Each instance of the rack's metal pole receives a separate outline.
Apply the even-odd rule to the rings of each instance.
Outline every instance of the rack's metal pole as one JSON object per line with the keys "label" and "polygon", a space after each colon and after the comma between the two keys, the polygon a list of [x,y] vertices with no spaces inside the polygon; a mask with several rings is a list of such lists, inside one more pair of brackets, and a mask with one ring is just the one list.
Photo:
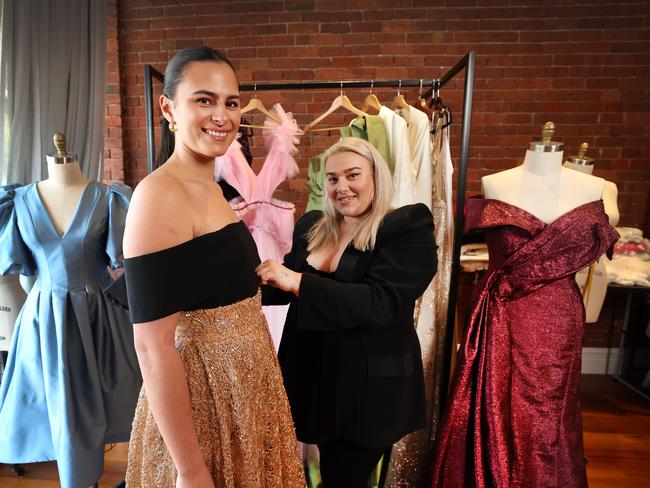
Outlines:
{"label": "rack's metal pole", "polygon": [[447,322],[445,332],[444,354],[440,393],[440,408],[443,413],[447,401],[451,370],[451,362],[455,325],[458,284],[458,279],[460,268],[460,253],[464,228],[464,211],[467,171],[469,163],[469,152],[471,120],[475,53],[470,51],[464,59],[453,68],[457,72],[461,69],[460,64],[464,62],[465,68],[463,113],[461,133],[460,156],[460,163],[458,171],[456,203],[456,211],[450,285],[450,292],[448,301]]}
{"label": "rack's metal pole", "polygon": [[[328,81],[320,82],[301,82],[244,84],[239,86],[240,91],[265,90],[326,89],[356,88],[399,87],[420,87],[420,79],[405,79],[403,80],[363,81],[340,81],[332,82]],[[433,79],[422,80],[422,84],[427,87],[433,85]]]}

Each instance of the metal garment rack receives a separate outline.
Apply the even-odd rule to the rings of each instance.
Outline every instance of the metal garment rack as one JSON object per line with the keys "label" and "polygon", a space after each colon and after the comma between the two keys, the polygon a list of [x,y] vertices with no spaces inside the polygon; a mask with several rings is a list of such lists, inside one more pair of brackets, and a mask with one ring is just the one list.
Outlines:
{"label": "metal garment rack", "polygon": [[[439,78],[426,81],[419,79],[410,79],[379,81],[330,81],[244,84],[239,86],[240,91],[301,90],[388,87],[392,88],[409,87],[442,87],[464,70],[463,113],[461,126],[460,163],[457,169],[456,207],[450,288],[445,336],[443,367],[440,390],[440,405],[443,412],[447,400],[455,324],[455,314],[457,301],[458,275],[460,268],[460,253],[464,224],[464,210],[469,153],[475,59],[475,52],[469,52],[450,69]],[[154,170],[155,148],[153,105],[153,78],[163,82],[164,75],[147,64],[144,69],[146,129],[147,129],[147,155],[149,172]]]}

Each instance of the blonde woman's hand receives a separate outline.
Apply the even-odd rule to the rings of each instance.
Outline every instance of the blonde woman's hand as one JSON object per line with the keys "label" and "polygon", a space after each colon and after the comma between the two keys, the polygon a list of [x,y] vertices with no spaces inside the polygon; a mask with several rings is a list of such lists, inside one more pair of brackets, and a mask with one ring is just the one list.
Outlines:
{"label": "blonde woman's hand", "polygon": [[257,267],[256,272],[262,285],[270,285],[284,291],[293,293],[298,297],[302,274],[291,270],[274,260],[267,260]]}
{"label": "blonde woman's hand", "polygon": [[215,488],[214,482],[207,467],[204,464],[203,468],[191,473],[179,474],[176,481],[176,488]]}

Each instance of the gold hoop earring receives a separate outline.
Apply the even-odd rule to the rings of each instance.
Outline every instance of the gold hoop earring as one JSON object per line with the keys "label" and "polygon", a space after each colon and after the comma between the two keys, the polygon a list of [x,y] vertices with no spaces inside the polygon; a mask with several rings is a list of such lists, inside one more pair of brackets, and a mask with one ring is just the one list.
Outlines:
{"label": "gold hoop earring", "polygon": [[175,133],[178,129],[178,128],[173,122],[169,122],[169,128],[170,132]]}

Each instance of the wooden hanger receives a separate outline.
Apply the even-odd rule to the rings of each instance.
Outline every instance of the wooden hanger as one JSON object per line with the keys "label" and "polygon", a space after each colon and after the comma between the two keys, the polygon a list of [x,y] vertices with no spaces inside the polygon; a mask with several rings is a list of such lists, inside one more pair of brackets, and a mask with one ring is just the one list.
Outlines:
{"label": "wooden hanger", "polygon": [[[260,112],[272,120],[279,124],[283,123],[282,122],[279,117],[268,110],[265,106],[261,99],[257,98],[256,84],[254,90],[254,94],[245,107],[241,109],[241,114],[243,114],[256,110]],[[241,124],[240,127],[259,128],[264,129],[264,126],[255,125]]]}
{"label": "wooden hanger", "polygon": [[434,111],[433,110],[429,108],[427,99],[420,98],[416,104],[415,103],[415,108],[416,108],[423,112],[430,118],[431,118],[434,113]]}
{"label": "wooden hanger", "polygon": [[422,78],[420,81],[420,91],[419,98],[414,107],[423,112],[431,119],[435,111],[429,107],[429,97],[433,96],[434,88],[439,81],[434,79],[432,82],[432,87],[425,93],[422,92]]}
{"label": "wooden hanger", "polygon": [[401,80],[399,80],[399,85],[396,96],[393,98],[392,103],[392,108],[395,109],[403,109],[410,108],[410,104],[409,104],[401,93]]}
{"label": "wooden hanger", "polygon": [[376,95],[372,92],[374,84],[374,80],[371,84],[370,93],[366,97],[361,107],[361,111],[366,112],[372,107],[378,111],[383,107]]}
{"label": "wooden hanger", "polygon": [[[347,96],[343,94],[342,89],[341,90],[341,94],[334,99],[330,107],[321,115],[306,126],[305,125],[304,131],[305,133],[311,130],[319,123],[324,119],[335,111],[340,108],[344,108],[349,111],[359,116],[367,116],[368,114],[357,108],[353,105]],[[330,128],[331,129],[323,129],[326,130],[334,130]]]}

